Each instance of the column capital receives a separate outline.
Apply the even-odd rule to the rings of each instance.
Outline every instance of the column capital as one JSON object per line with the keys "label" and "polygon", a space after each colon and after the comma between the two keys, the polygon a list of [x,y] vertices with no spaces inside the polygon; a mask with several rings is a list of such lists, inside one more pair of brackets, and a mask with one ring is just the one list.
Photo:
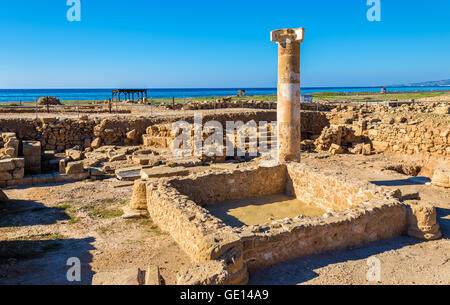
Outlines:
{"label": "column capital", "polygon": [[276,43],[295,42],[303,42],[305,29],[302,26],[301,28],[293,29],[282,29],[271,31],[271,41],[278,42]]}

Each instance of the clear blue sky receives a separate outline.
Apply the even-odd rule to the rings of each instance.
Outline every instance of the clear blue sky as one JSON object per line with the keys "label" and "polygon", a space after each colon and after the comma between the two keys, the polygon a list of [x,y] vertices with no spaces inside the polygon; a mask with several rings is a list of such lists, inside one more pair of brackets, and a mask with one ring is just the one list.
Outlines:
{"label": "clear blue sky", "polygon": [[36,0],[30,1],[0,0],[0,88],[97,88],[130,87],[166,88],[175,87],[275,87],[277,76],[277,45],[268,38],[271,30],[282,28],[303,26],[306,30],[301,57],[302,86],[358,86],[383,85],[445,79],[450,79],[450,0],[381,0],[381,22],[369,22],[366,17],[368,7],[365,0],[296,0],[292,1],[236,0],[223,1],[81,0],[81,22],[68,22],[66,0]]}

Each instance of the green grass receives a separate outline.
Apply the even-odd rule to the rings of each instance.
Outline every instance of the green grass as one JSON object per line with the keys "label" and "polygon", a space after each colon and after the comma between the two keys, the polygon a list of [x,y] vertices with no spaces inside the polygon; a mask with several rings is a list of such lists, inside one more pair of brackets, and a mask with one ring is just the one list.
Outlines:
{"label": "green grass", "polygon": [[76,211],[72,209],[70,209],[71,207],[71,205],[66,203],[66,204],[59,205],[53,206],[53,208],[60,209],[64,210],[66,213],[70,218],[68,221],[68,224],[74,224],[78,222],[79,222],[80,219],[75,215],[76,213]]}
{"label": "green grass", "polygon": [[92,216],[104,219],[108,219],[115,218],[119,217],[123,215],[123,211],[121,209],[117,208],[109,208],[101,206],[102,205],[95,206],[92,204],[85,207],[89,212]]}
{"label": "green grass", "polygon": [[7,241],[16,241],[35,240],[61,240],[66,239],[66,236],[63,235],[58,233],[47,233],[43,234],[33,235],[26,236],[22,236],[10,239],[7,239]]}
{"label": "green grass", "polygon": [[162,235],[165,233],[156,225],[155,225],[151,219],[140,219],[136,220],[132,219],[128,219],[130,220],[127,220],[126,224],[136,224],[140,227],[146,232],[151,233],[158,235]]}

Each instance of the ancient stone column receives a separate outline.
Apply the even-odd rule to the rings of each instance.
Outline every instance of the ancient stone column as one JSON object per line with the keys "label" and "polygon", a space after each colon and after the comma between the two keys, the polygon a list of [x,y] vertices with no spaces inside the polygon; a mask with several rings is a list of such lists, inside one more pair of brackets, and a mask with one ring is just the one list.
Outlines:
{"label": "ancient stone column", "polygon": [[304,28],[286,29],[276,30],[271,32],[271,41],[278,42],[278,101],[277,106],[278,146],[278,162],[283,163],[291,161],[300,162],[300,66],[300,44],[303,40],[304,36]]}

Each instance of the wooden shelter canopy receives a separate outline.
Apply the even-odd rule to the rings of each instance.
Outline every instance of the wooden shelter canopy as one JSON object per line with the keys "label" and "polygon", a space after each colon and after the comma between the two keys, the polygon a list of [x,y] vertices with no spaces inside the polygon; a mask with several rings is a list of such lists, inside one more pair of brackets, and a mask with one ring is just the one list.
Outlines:
{"label": "wooden shelter canopy", "polygon": [[139,98],[147,98],[147,89],[117,89],[112,91],[112,99],[117,98],[120,100],[121,98],[122,93],[124,97],[126,99],[134,99],[135,95]]}

